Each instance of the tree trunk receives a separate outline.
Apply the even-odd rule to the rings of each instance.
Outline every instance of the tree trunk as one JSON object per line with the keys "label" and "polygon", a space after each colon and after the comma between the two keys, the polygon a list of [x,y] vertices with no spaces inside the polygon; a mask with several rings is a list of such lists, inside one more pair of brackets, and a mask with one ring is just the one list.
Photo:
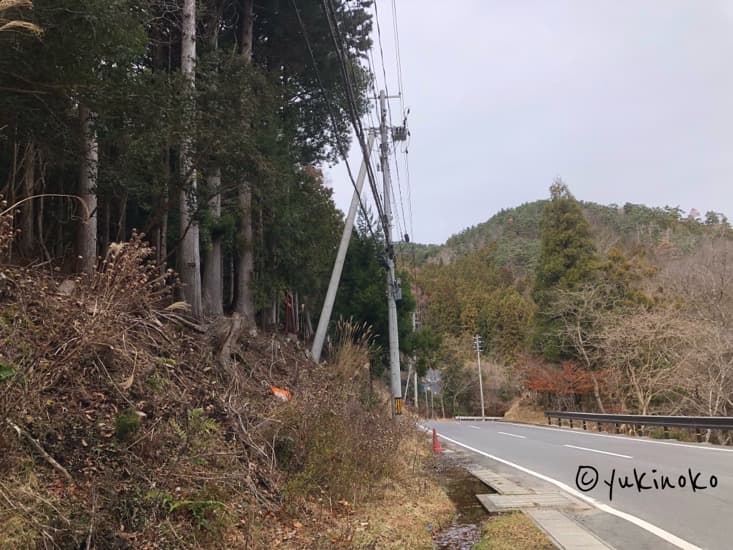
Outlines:
{"label": "tree trunk", "polygon": [[170,145],[166,144],[165,152],[163,156],[164,164],[163,188],[161,192],[162,209],[160,227],[160,237],[159,252],[160,258],[159,263],[162,275],[166,272],[168,251],[167,247],[168,231],[169,207],[170,201],[169,192],[170,170]]}
{"label": "tree trunk", "polygon": [[[20,225],[21,229],[19,242],[21,256],[28,258],[32,257],[33,253],[34,231],[34,202],[31,200],[22,204],[21,211],[21,216]],[[36,164],[35,159],[35,147],[33,143],[29,143],[26,148],[23,164],[24,169],[23,188],[23,198],[29,197],[33,195],[35,187],[35,168]]]}
{"label": "tree trunk", "polygon": [[38,200],[38,211],[36,215],[36,229],[37,241],[46,261],[50,263],[53,261],[45,242],[44,233],[44,221],[45,203],[43,195],[46,189],[47,162],[44,162],[42,154],[42,150],[38,149],[37,153],[38,165],[40,169],[40,176],[39,181],[40,185],[37,192],[41,195]]}
{"label": "tree trunk", "polygon": [[[222,248],[221,235],[212,235],[212,244],[204,262],[203,285],[203,303],[205,313],[211,315],[223,315],[223,299]],[[208,179],[208,187],[217,191],[209,202],[210,211],[214,220],[218,220],[221,214],[221,195],[219,191],[221,184],[221,171],[217,168]]]}
{"label": "tree trunk", "polygon": [[304,336],[304,340],[309,340],[313,335],[313,330],[312,323],[309,310],[305,310]]}
{"label": "tree trunk", "polygon": [[[238,262],[237,277],[237,301],[235,310],[247,318],[250,322],[254,322],[254,299],[252,285],[254,266],[254,255],[252,221],[252,190],[250,182],[244,181],[238,185],[238,200],[240,211],[240,222],[237,243]],[[240,53],[247,63],[251,63],[253,42],[253,0],[242,0],[243,15],[240,38]]]}
{"label": "tree trunk", "polygon": [[[180,155],[180,167],[181,173],[185,179],[179,195],[180,225],[180,248],[179,269],[183,286],[183,299],[190,304],[192,317],[199,319],[202,315],[199,234],[198,225],[192,217],[192,213],[196,211],[196,176],[191,155],[192,147],[192,139],[189,135],[182,140]],[[181,54],[181,70],[183,75],[189,82],[192,89],[195,85],[196,35],[196,0],[184,0],[183,7],[183,20]]]}
{"label": "tree trunk", "polygon": [[[204,312],[209,315],[223,315],[223,283],[222,235],[218,231],[211,236],[212,242],[211,248],[204,258],[203,277],[203,302]],[[213,195],[209,202],[209,209],[213,221],[218,222],[221,215],[221,168],[217,166],[212,169],[207,179],[207,188]],[[224,5],[221,1],[215,0],[209,7],[209,46],[215,52],[218,47],[218,31]]]}
{"label": "tree trunk", "polygon": [[591,372],[591,376],[593,383],[593,390],[594,396],[600,412],[605,414],[605,409],[601,398],[599,384],[595,373]]}
{"label": "tree trunk", "polygon": [[[160,214],[159,224],[155,231],[156,262],[162,275],[167,271],[167,233],[169,206],[170,156],[170,149],[169,140],[166,140],[165,148],[161,152],[160,159],[162,171],[162,177],[160,195],[158,199],[158,207]],[[161,23],[153,26],[154,43],[153,50],[153,71],[171,72],[170,45],[170,39],[167,45],[167,58],[163,41],[164,37]]]}
{"label": "tree trunk", "polygon": [[97,252],[97,199],[96,190],[98,171],[98,147],[96,133],[92,125],[93,115],[85,105],[79,104],[79,115],[83,139],[79,194],[86,207],[85,218],[78,229],[78,242],[79,270],[86,273],[91,273],[96,270]]}
{"label": "tree trunk", "polygon": [[229,258],[229,284],[228,307],[233,309],[234,305],[235,295],[235,284],[236,280],[235,269],[235,264],[234,255],[230,253]]}
{"label": "tree trunk", "polygon": [[116,242],[121,242],[125,240],[126,236],[126,215],[127,203],[128,197],[126,189],[119,201],[118,210],[117,230],[116,237]]}
{"label": "tree trunk", "polygon": [[110,241],[110,234],[111,212],[111,202],[108,195],[107,197],[103,199],[103,213],[104,215],[102,231],[101,256],[104,257],[108,246]]}

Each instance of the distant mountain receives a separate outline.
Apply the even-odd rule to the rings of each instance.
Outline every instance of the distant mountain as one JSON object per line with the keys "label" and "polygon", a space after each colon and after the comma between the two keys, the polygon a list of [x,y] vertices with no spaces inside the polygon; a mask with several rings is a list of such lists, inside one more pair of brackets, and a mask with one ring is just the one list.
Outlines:
{"label": "distant mountain", "polygon": [[[685,218],[681,209],[670,207],[652,207],[629,203],[622,206],[614,205],[605,206],[592,202],[581,202],[583,212],[591,226],[598,250],[603,253],[616,245],[628,251],[643,251],[659,254],[683,254],[693,249],[706,232],[723,229],[731,231],[726,215],[709,211],[702,219],[696,212]],[[497,246],[494,255],[499,264],[509,268],[516,274],[533,271],[539,256],[539,226],[546,200],[538,200],[500,211],[485,222],[468,228],[452,236],[442,245],[401,244],[398,248],[400,253],[406,255],[419,266],[426,263],[448,263],[458,256],[464,255],[493,243]]]}

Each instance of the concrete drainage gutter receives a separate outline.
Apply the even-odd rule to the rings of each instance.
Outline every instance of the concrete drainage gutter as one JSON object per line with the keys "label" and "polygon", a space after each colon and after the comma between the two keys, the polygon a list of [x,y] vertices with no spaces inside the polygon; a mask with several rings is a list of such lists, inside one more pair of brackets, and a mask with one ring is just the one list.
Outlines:
{"label": "concrete drainage gutter", "polygon": [[489,513],[520,511],[528,515],[558,548],[569,550],[607,550],[612,548],[567,515],[562,510],[580,512],[590,509],[588,505],[577,499],[560,491],[537,492],[524,488],[505,477],[485,468],[468,468],[470,472],[481,481],[495,490],[498,494],[489,494],[475,495]]}

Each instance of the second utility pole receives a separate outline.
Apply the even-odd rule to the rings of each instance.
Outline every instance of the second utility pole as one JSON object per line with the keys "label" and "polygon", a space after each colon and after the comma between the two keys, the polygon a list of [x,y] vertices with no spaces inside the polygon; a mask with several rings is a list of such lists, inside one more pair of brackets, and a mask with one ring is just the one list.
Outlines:
{"label": "second utility pole", "polygon": [[383,178],[384,219],[383,224],[385,231],[385,243],[387,254],[387,289],[388,311],[390,367],[390,378],[393,397],[393,412],[396,416],[402,413],[402,393],[400,367],[397,313],[395,295],[396,290],[395,279],[394,256],[391,238],[391,230],[392,216],[390,196],[391,183],[390,178],[389,149],[386,101],[386,96],[384,91],[380,91],[380,130],[381,138],[380,155]]}
{"label": "second utility pole", "polygon": [[482,383],[482,377],[480,356],[481,350],[481,339],[480,335],[475,335],[474,340],[476,350],[477,354],[478,368],[478,373],[480,394],[481,406],[481,416],[482,420],[485,420],[485,416],[484,399]]}

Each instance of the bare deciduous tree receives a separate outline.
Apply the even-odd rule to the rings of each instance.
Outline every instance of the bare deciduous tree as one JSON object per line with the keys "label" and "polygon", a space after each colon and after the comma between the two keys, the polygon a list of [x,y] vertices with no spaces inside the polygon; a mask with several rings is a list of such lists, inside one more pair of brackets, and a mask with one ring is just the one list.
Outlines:
{"label": "bare deciduous tree", "polygon": [[688,318],[678,309],[660,307],[652,311],[641,309],[611,315],[600,332],[600,346],[606,365],[619,373],[640,414],[649,414],[655,401],[667,399],[683,385],[682,374],[699,353],[702,341],[700,324]]}

